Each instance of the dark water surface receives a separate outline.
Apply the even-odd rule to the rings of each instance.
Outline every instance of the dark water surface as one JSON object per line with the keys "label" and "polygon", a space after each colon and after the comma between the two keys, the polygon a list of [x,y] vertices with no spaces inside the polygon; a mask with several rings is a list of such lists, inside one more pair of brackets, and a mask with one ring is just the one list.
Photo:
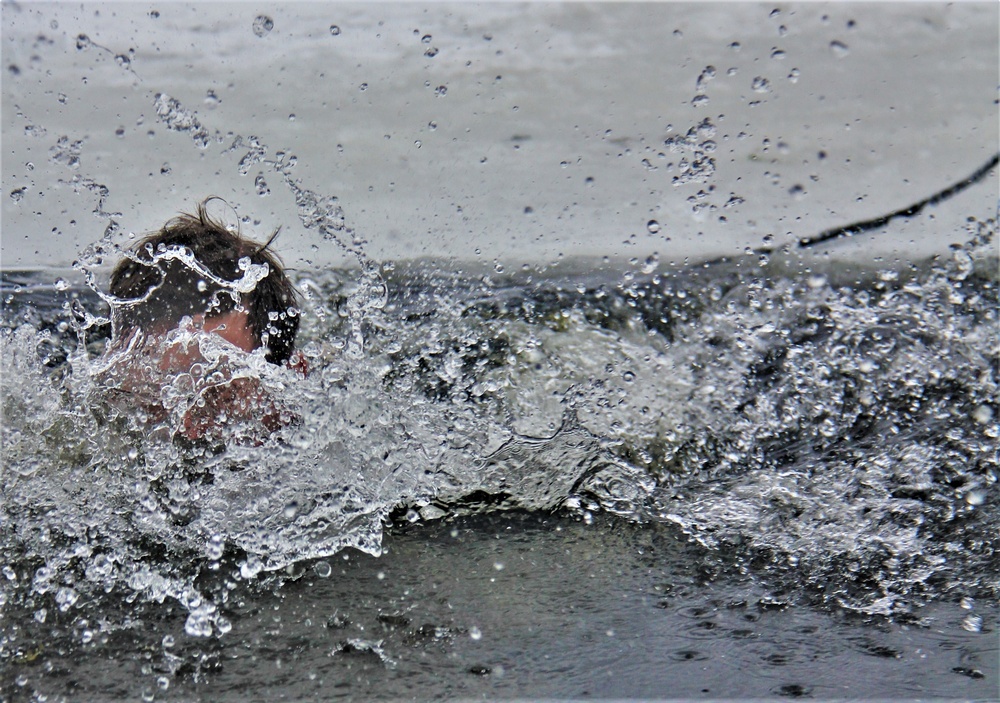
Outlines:
{"label": "dark water surface", "polygon": [[[172,414],[152,429],[126,407],[107,405],[99,371],[107,331],[103,303],[88,287],[45,273],[5,273],[2,341],[4,430],[0,647],[3,700],[235,700],[489,698],[996,698],[998,682],[998,372],[995,222],[971,221],[948,256],[892,270],[775,255],[681,267],[647,261],[616,269],[609,262],[515,272],[449,272],[439,265],[402,265],[298,275],[303,297],[303,349],[313,371],[303,380],[251,353],[232,362],[296,411],[300,420],[257,442],[243,441],[237,427],[220,447],[165,440],[178,418]],[[165,378],[163,401],[192,398],[192,378]],[[209,356],[213,342],[193,338]]]}
{"label": "dark water surface", "polygon": [[11,700],[28,700],[30,690],[75,700],[135,699],[154,692],[157,700],[263,701],[316,699],[547,698],[768,698],[991,699],[996,691],[997,655],[995,603],[976,604],[975,610],[989,625],[976,634],[962,627],[971,610],[948,603],[925,608],[918,621],[902,623],[813,607],[794,594],[777,595],[756,576],[739,573],[726,556],[693,546],[670,530],[602,518],[589,525],[578,519],[520,513],[465,518],[395,531],[386,538],[384,556],[376,558],[350,550],[326,560],[301,565],[302,575],[244,592],[229,606],[234,632],[218,640],[192,640],[184,634],[184,614],[175,607],[144,615],[145,623],[77,647],[68,642],[40,652],[32,663],[18,662],[4,678]]}

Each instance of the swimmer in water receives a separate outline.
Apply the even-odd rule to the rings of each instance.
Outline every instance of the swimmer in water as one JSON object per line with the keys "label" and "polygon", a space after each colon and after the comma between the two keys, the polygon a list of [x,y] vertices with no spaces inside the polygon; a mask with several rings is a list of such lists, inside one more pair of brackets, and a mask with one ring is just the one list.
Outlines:
{"label": "swimmer in water", "polygon": [[138,242],[115,267],[111,276],[112,338],[98,376],[117,407],[138,410],[146,425],[155,425],[177,438],[217,440],[227,425],[257,439],[291,422],[294,416],[278,404],[246,363],[249,354],[263,348],[265,361],[305,373],[304,359],[293,350],[299,322],[295,290],[276,256],[268,249],[278,231],[263,245],[232,232],[206,212],[209,199],[199,204],[194,214],[181,214]]}

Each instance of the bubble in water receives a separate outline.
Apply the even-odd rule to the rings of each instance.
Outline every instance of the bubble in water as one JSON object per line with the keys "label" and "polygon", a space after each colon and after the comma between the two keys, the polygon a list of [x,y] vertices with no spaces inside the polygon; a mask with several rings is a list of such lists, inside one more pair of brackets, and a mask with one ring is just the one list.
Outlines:
{"label": "bubble in water", "polygon": [[651,233],[656,233],[660,231],[660,223],[654,219],[647,222],[647,230]]}
{"label": "bubble in water", "polygon": [[18,203],[22,200],[27,189],[26,187],[21,187],[11,191],[10,197],[13,202]]}
{"label": "bubble in water", "polygon": [[329,29],[329,33],[333,36],[339,36],[341,33],[341,28],[337,25],[331,25]]}
{"label": "bubble in water", "polygon": [[424,56],[429,57],[427,58],[432,58],[438,54],[439,52],[438,48],[434,47],[430,47],[424,52]]}
{"label": "bubble in water", "polygon": [[838,40],[830,41],[829,47],[832,53],[839,58],[843,58],[849,54],[849,47],[844,43]]}
{"label": "bubble in water", "polygon": [[326,561],[320,561],[315,564],[313,568],[316,575],[322,578],[328,578],[332,572],[332,568],[330,564]]}
{"label": "bubble in water", "polygon": [[446,86],[442,85],[435,88],[435,95],[438,97],[443,97],[447,95],[448,90]]}
{"label": "bubble in water", "polygon": [[769,80],[760,76],[758,76],[753,79],[751,87],[755,92],[762,93],[767,93],[770,89],[770,84]]}
{"label": "bubble in water", "polygon": [[76,39],[76,48],[79,50],[85,50],[91,47],[92,43],[88,36],[84,34],[79,34]]}
{"label": "bubble in water", "polygon": [[425,44],[429,44],[432,40],[432,36],[429,34],[427,34],[423,36],[422,35],[421,42]]}
{"label": "bubble in water", "polygon": [[470,638],[477,641],[482,638],[482,633],[478,627],[474,626],[469,629],[469,634]]}
{"label": "bubble in water", "polygon": [[783,50],[777,48],[773,48],[769,58],[781,60],[786,58],[786,52]]}
{"label": "bubble in water", "polygon": [[268,34],[273,28],[273,21],[269,16],[263,15],[258,15],[253,22],[253,33],[258,37],[262,37]]}

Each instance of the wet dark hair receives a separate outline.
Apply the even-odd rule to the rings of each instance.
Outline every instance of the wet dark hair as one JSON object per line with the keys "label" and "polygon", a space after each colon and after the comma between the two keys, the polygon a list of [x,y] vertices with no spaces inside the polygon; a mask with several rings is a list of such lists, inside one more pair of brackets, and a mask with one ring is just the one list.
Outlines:
{"label": "wet dark hair", "polygon": [[[295,290],[277,258],[268,248],[278,233],[277,229],[263,246],[231,231],[207,213],[207,204],[216,198],[210,198],[198,204],[195,214],[182,214],[170,220],[158,231],[141,239],[116,266],[111,277],[109,293],[123,302],[115,305],[113,320],[115,338],[137,328],[147,332],[158,332],[175,327],[184,316],[203,314],[209,319],[240,309],[247,311],[249,327],[258,347],[266,344],[268,361],[275,364],[285,363],[291,355],[299,324]],[[240,259],[248,259],[250,264],[267,266],[267,274],[250,293],[239,293],[207,277],[178,258],[162,257],[163,253],[171,250],[189,252],[206,271],[225,282],[239,281],[246,272],[240,266]]]}

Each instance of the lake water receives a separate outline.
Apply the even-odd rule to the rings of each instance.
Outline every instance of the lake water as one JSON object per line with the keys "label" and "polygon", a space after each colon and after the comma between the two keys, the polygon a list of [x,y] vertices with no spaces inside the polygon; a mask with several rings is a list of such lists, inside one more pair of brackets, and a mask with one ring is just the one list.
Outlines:
{"label": "lake water", "polygon": [[[997,172],[927,211],[850,240],[799,250],[796,240],[910,205],[966,177],[998,151],[996,4],[614,5],[10,4],[3,5],[3,430],[0,700],[114,700],[764,698],[992,699],[998,695],[998,336]],[[110,266],[134,237],[211,193],[229,201],[222,213],[259,238],[283,224],[277,245],[303,297],[300,345],[312,368],[304,380],[252,353],[236,360],[300,418],[259,443],[240,441],[238,427],[223,447],[163,440],[128,411],[106,404],[99,368],[109,329],[101,293]],[[186,375],[165,380],[164,393],[191,395]]]}

